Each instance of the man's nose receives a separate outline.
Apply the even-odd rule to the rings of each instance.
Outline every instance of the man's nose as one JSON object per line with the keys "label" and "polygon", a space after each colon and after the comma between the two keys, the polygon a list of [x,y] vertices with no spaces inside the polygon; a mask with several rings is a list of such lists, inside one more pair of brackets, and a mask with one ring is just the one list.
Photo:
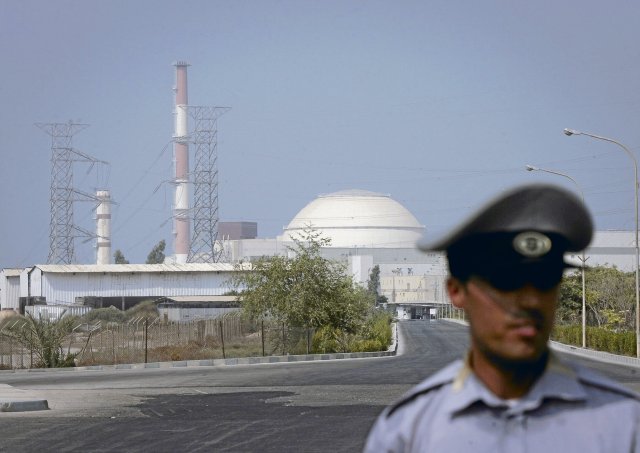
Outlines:
{"label": "man's nose", "polygon": [[516,298],[515,297],[518,308],[525,309],[537,308],[546,302],[546,296],[545,292],[537,288],[531,284],[527,284],[521,288],[517,291]]}

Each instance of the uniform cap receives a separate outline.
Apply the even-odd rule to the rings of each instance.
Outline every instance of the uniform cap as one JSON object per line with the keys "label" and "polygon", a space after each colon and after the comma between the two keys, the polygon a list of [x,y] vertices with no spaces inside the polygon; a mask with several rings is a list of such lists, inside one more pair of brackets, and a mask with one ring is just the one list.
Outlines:
{"label": "uniform cap", "polygon": [[456,244],[474,236],[499,233],[515,235],[532,231],[532,235],[521,237],[523,250],[526,254],[527,244],[534,248],[539,247],[543,249],[548,246],[542,236],[535,237],[537,233],[564,238],[565,251],[580,251],[587,247],[592,238],[593,228],[591,217],[583,202],[572,193],[558,186],[543,184],[531,184],[514,188],[500,195],[486,204],[454,230],[432,241],[421,240],[418,244],[418,249],[425,251],[446,251]]}
{"label": "uniform cap", "polygon": [[490,282],[494,287],[507,290],[518,288],[528,282],[541,289],[551,288],[560,281],[564,268],[574,267],[564,261],[564,253],[568,251],[580,251],[589,244],[593,231],[591,216],[582,202],[570,192],[556,186],[537,184],[518,187],[508,191],[491,201],[451,232],[431,242],[420,242],[418,246],[423,251],[446,251],[451,275],[464,281],[474,274]]}

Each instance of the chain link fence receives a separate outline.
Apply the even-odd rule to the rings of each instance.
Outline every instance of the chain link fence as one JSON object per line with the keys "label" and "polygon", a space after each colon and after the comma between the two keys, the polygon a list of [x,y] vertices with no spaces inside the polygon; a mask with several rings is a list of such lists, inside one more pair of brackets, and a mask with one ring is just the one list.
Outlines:
{"label": "chain link fence", "polygon": [[13,337],[5,335],[0,332],[0,370],[24,368],[33,368],[34,358],[30,351],[18,342]]}
{"label": "chain link fence", "polygon": [[[311,351],[312,329],[292,328],[274,321],[248,321],[234,312],[214,319],[204,319],[185,322],[163,322],[157,318],[139,318],[126,323],[107,323],[103,322],[78,324],[64,340],[62,346],[64,354],[75,354],[75,366],[107,365],[172,361],[265,356],[274,355],[303,354]],[[33,352],[19,342],[5,327],[0,332],[0,369],[37,368],[41,366]]]}

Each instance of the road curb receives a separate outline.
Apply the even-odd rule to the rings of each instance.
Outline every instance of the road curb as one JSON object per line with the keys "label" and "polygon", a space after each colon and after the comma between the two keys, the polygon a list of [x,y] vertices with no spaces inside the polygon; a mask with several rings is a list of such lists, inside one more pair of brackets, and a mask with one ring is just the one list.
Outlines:
{"label": "road curb", "polygon": [[[217,367],[262,364],[285,363],[351,359],[355,359],[392,356],[396,354],[395,348],[391,351],[348,353],[313,354],[275,356],[231,358],[176,361],[125,364],[111,365],[100,365],[69,368],[69,370],[80,371],[122,370],[157,369],[193,367],[205,366],[210,367]],[[23,370],[16,370],[13,372],[19,372]],[[54,371],[57,369],[46,369]]]}
{"label": "road curb", "polygon": [[16,401],[10,401],[4,402],[0,400],[0,412],[15,412],[38,411],[47,410],[49,409],[47,400],[38,400]]}
{"label": "road curb", "polygon": [[176,368],[206,366],[229,366],[263,364],[284,363],[318,361],[386,357],[396,355],[395,342],[393,350],[372,352],[317,354],[292,355],[278,356],[252,357],[194,360],[140,363],[108,365],[98,365],[62,368],[19,369],[11,370],[1,370],[0,374],[9,373],[37,373],[58,372],[62,371],[71,372],[77,371],[126,370],[132,370],[162,368]]}
{"label": "road curb", "polygon": [[46,410],[49,409],[47,400],[39,398],[29,391],[18,389],[7,384],[0,384],[0,412],[13,412],[36,411]]}
{"label": "road curb", "polygon": [[623,356],[595,350],[583,348],[578,346],[568,345],[554,341],[550,341],[550,344],[553,349],[567,353],[600,361],[613,364],[618,364],[640,368],[640,359],[629,356]]}

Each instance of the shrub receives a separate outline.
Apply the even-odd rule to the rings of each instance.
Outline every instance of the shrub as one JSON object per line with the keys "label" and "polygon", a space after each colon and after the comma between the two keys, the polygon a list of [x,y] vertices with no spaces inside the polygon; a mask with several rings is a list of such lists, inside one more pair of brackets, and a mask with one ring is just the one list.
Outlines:
{"label": "shrub", "polygon": [[93,309],[83,316],[82,321],[91,323],[101,321],[104,323],[120,323],[124,322],[125,318],[125,314],[123,312],[112,306],[111,307],[105,308]]}
{"label": "shrub", "polygon": [[313,337],[312,344],[312,351],[315,353],[322,353],[345,352],[342,347],[342,343],[339,340],[342,333],[336,329],[332,328],[329,326],[324,326],[323,328],[317,329]]}
{"label": "shrub", "polygon": [[367,338],[378,341],[382,349],[386,349],[392,342],[392,332],[390,326],[392,318],[389,313],[382,311],[375,311],[366,324],[365,329],[367,332]]}
{"label": "shrub", "polygon": [[392,317],[387,313],[380,310],[374,310],[369,315],[364,324],[354,335],[329,326],[324,326],[316,331],[313,338],[312,347],[314,352],[323,353],[348,352],[371,352],[385,350],[391,344],[392,336],[390,325]]}
{"label": "shrub", "polygon": [[[627,331],[619,332],[612,331],[604,328],[598,327],[587,326],[586,335],[587,347],[593,349],[616,354],[632,356],[636,356],[636,342],[635,333]],[[580,325],[557,325],[552,334],[552,339],[567,344],[579,346],[582,344],[582,331]]]}
{"label": "shrub", "polygon": [[132,320],[138,318],[151,318],[153,319],[158,318],[158,314],[157,305],[154,301],[148,300],[137,304],[129,309],[125,311],[125,316],[126,320]]}
{"label": "shrub", "polygon": [[373,352],[380,351],[386,349],[386,347],[378,341],[373,339],[367,339],[363,340],[357,340],[351,343],[350,352]]}

